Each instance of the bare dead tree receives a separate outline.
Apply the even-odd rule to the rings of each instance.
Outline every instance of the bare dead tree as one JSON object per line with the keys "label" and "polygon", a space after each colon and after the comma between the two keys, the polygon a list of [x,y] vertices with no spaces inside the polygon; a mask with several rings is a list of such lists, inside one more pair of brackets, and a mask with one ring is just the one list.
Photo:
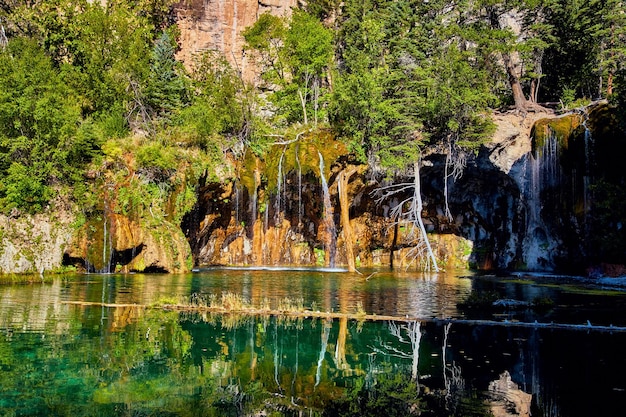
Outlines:
{"label": "bare dead tree", "polygon": [[454,363],[448,364],[446,356],[447,346],[449,333],[452,323],[450,322],[444,326],[444,336],[442,348],[442,356],[443,374],[445,390],[445,394],[446,408],[449,410],[454,410],[459,399],[465,388],[465,382],[462,376],[461,368]]}
{"label": "bare dead tree", "polygon": [[413,380],[418,381],[419,374],[418,370],[419,360],[419,351],[421,340],[421,329],[419,320],[400,324],[392,321],[388,323],[390,334],[395,337],[402,345],[410,347],[409,351],[397,347],[389,343],[385,343],[378,339],[378,346],[372,346],[373,352],[397,357],[411,359],[411,374]]}
{"label": "bare dead tree", "polygon": [[449,179],[458,180],[462,175],[467,162],[467,157],[465,153],[459,149],[457,145],[453,143],[452,138],[448,137],[448,148],[446,154],[446,160],[444,170],[444,194],[445,214],[449,221],[452,222],[453,218],[452,214],[449,208],[449,200],[448,183]]}
{"label": "bare dead tree", "polygon": [[394,184],[377,189],[378,198],[376,202],[380,203],[392,197],[404,194],[409,193],[408,197],[394,204],[389,213],[390,218],[393,220],[393,225],[400,224],[409,224],[409,228],[407,239],[414,243],[414,247],[407,253],[406,257],[410,264],[414,262],[421,262],[423,270],[428,270],[439,271],[437,261],[428,238],[422,217],[423,205],[421,194],[420,169],[420,160],[413,163],[413,182]]}
{"label": "bare dead tree", "polygon": [[298,89],[298,95],[301,103],[303,114],[303,119],[304,125],[308,125],[308,121],[306,105],[308,98],[309,83],[311,80],[312,76],[306,68],[304,76],[305,77],[304,94],[302,89]]}
{"label": "bare dead tree", "polygon": [[129,124],[129,125],[135,129],[147,129],[147,133],[151,135],[155,134],[153,127],[150,111],[140,85],[137,81],[128,76],[127,81],[127,91],[131,97],[131,99],[127,105],[126,120]]}

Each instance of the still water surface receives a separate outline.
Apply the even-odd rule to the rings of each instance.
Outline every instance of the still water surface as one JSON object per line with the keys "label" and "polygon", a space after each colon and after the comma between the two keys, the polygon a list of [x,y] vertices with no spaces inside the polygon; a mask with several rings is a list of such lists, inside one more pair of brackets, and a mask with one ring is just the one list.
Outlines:
{"label": "still water surface", "polygon": [[[529,410],[533,416],[561,416],[618,415],[626,399],[626,333],[599,331],[584,325],[626,326],[626,294],[573,282],[555,284],[554,280],[483,277],[472,277],[462,273],[427,275],[417,273],[380,271],[363,275],[316,271],[250,270],[207,270],[184,275],[75,275],[58,277],[50,284],[0,285],[0,415],[257,415],[261,411],[283,415],[332,415],[326,407],[358,387],[372,387],[391,374],[417,378],[422,393],[429,393],[439,407],[437,415],[486,415],[503,400],[492,392],[496,380],[510,388],[508,395],[525,400],[517,405],[519,414]],[[274,307],[287,297],[320,311],[354,312],[359,304],[369,314],[418,317],[426,320],[418,324],[398,321],[360,322],[354,320],[288,319],[174,312],[145,307],[165,298],[187,298],[193,294],[220,296],[227,292],[242,295],[256,305],[264,303]],[[495,293],[503,298],[530,301],[540,298],[553,300],[553,305],[538,311],[528,308],[505,311],[472,310],[458,306],[472,294]],[[581,326],[564,329],[511,326],[517,320],[530,323],[567,323]],[[509,324],[484,325],[483,319]],[[102,305],[75,305],[78,300]],[[108,307],[103,304],[124,304],[120,307]]]}

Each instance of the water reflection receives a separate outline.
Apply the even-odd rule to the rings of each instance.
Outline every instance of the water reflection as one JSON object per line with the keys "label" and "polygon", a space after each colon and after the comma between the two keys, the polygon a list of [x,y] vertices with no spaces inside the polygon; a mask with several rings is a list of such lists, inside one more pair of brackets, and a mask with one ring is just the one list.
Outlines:
{"label": "water reflection", "polygon": [[[429,318],[434,317],[461,317],[456,304],[471,292],[471,280],[454,274],[431,274],[378,272],[367,279],[365,275],[321,272],[317,270],[303,271],[234,270],[208,270],[191,274],[145,275],[141,274],[127,275],[77,275],[56,279],[53,285],[34,286],[30,287],[35,293],[24,292],[18,287],[0,286],[0,296],[4,304],[13,302],[35,306],[55,304],[59,307],[61,301],[80,300],[90,302],[150,305],[164,298],[187,300],[193,294],[204,296],[212,294],[220,298],[223,293],[239,294],[256,306],[266,302],[274,309],[286,298],[300,299],[306,308],[313,306],[321,311],[354,312],[358,303],[369,313],[383,315],[393,315]],[[34,314],[29,307],[29,314]]]}
{"label": "water reflection", "polygon": [[[472,287],[499,285],[443,276],[427,277],[393,276],[382,273],[367,280],[361,276],[273,276],[271,281],[261,272],[223,272],[217,279],[214,274],[166,276],[79,276],[56,280],[48,285],[0,286],[0,415],[259,415],[265,413],[322,415],[368,392],[386,387],[388,379],[404,377],[414,398],[423,415],[483,415],[503,409],[516,411],[516,415],[559,416],[611,415],[626,398],[626,362],[622,350],[626,343],[626,333],[619,333],[437,322],[360,322],[347,319],[295,319],[165,311],[148,307],[161,297],[199,293],[239,292],[254,300],[269,296],[274,303],[284,295],[300,294],[307,304],[314,301],[322,309],[352,312],[355,301],[363,302],[369,312],[462,317],[455,305]],[[509,288],[528,284],[508,283],[504,293],[511,295],[545,291],[534,287]],[[97,305],[66,304],[76,300],[101,303]],[[567,301],[569,296],[563,293],[558,300]]]}
{"label": "water reflection", "polygon": [[[470,407],[485,413],[497,405],[521,410],[533,408],[533,415],[554,416],[605,415],[624,399],[626,365],[620,351],[626,340],[623,334],[599,335],[513,328],[386,322],[360,323],[348,320],[318,320],[186,314],[144,309],[121,327],[114,309],[107,308],[103,327],[100,308],[71,306],[64,335],[49,330],[27,331],[4,324],[0,344],[1,387],[0,408],[5,414],[26,415],[99,415],[168,413],[203,415],[250,415],[264,411],[322,413],[326,406],[356,387],[375,387],[381,379],[393,374],[403,374],[418,381],[421,392],[452,415],[467,415],[468,399],[479,399]],[[58,321],[51,314],[46,321]]]}

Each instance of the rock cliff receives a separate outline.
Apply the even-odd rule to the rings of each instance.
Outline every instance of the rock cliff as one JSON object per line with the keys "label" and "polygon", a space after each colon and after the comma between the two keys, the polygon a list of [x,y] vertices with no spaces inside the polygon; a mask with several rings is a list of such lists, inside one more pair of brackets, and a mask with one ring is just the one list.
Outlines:
{"label": "rock cliff", "polygon": [[261,14],[270,13],[279,16],[289,16],[292,8],[298,6],[298,0],[183,0],[175,6],[176,21],[180,30],[180,42],[181,48],[177,56],[187,67],[192,67],[194,55],[208,50],[221,52],[232,66],[240,71],[245,81],[253,83],[259,74],[244,50],[244,41],[241,34],[244,29],[254,24]]}
{"label": "rock cliff", "polygon": [[[459,178],[445,180],[446,157],[435,149],[426,151],[421,171],[424,206],[422,216],[437,257],[448,268],[469,266],[481,269],[512,269],[582,273],[591,265],[624,264],[626,207],[615,199],[626,179],[619,167],[619,158],[626,158],[625,137],[615,125],[611,130],[612,111],[606,103],[561,116],[545,113],[523,118],[512,114],[496,114],[497,131],[493,141],[476,154],[467,155],[467,165]],[[352,245],[358,266],[388,265],[407,266],[420,252],[419,243],[409,222],[394,223],[389,217],[392,208],[409,196],[408,192],[380,201],[375,192],[390,183],[370,167],[357,164],[346,151],[328,152],[334,142],[326,137],[317,148],[318,138],[309,138],[300,142],[278,148],[263,161],[243,161],[236,178],[226,185],[219,183],[203,184],[200,188],[199,204],[183,223],[190,241],[196,265],[329,265],[333,259],[340,265],[347,265],[347,248]],[[346,242],[341,216],[338,182],[340,173],[354,170],[358,171],[348,183],[349,219],[353,239]],[[396,183],[410,183],[413,179],[399,175],[392,180]],[[446,211],[444,191],[447,181],[449,217]],[[331,210],[323,207],[327,192]],[[321,170],[320,157],[328,169]]]}
{"label": "rock cliff", "polygon": [[[390,219],[392,208],[410,196],[411,189],[387,199],[380,199],[377,191],[391,183],[412,182],[409,173],[388,179],[370,166],[360,164],[330,131],[317,131],[287,144],[276,144],[263,160],[249,151],[224,172],[232,173],[213,180],[207,175],[196,184],[197,202],[191,211],[169,208],[171,201],[178,201],[176,189],[157,207],[155,201],[140,199],[133,210],[126,210],[116,187],[103,194],[104,206],[79,227],[71,209],[32,217],[0,218],[0,272],[40,272],[71,264],[90,271],[142,271],[183,272],[193,265],[347,265],[350,246],[358,267],[383,265],[396,267],[419,266],[420,243],[410,222],[395,222]],[[493,142],[468,158],[462,177],[447,180],[449,215],[446,211],[444,192],[446,156],[432,149],[425,153],[421,175],[424,222],[438,261],[447,268],[553,270],[574,273],[620,271],[616,266],[626,264],[626,205],[622,199],[626,177],[621,165],[626,156],[626,134],[616,125],[612,108],[603,102],[583,111],[540,119],[531,124],[513,115],[496,115],[499,127]],[[340,201],[342,191],[349,204],[347,220]],[[340,187],[340,179],[343,173],[350,172],[348,183]],[[125,182],[134,179],[130,167]],[[348,223],[352,233],[345,232]]]}
{"label": "rock cliff", "polygon": [[0,273],[42,273],[52,270],[57,270],[61,267],[65,249],[69,244],[72,238],[73,230],[70,223],[74,220],[72,215],[63,208],[55,211],[33,216],[23,215],[17,218],[0,215]]}

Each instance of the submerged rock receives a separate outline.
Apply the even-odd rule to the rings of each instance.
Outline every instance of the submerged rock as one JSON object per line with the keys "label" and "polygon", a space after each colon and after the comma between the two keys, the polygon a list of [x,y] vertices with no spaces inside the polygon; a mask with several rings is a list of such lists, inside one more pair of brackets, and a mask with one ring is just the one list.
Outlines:
{"label": "submerged rock", "polygon": [[511,376],[507,370],[500,375],[499,379],[490,382],[488,392],[491,399],[491,412],[494,417],[531,417],[531,407],[532,395],[525,392],[519,389],[518,385],[513,382]]}

